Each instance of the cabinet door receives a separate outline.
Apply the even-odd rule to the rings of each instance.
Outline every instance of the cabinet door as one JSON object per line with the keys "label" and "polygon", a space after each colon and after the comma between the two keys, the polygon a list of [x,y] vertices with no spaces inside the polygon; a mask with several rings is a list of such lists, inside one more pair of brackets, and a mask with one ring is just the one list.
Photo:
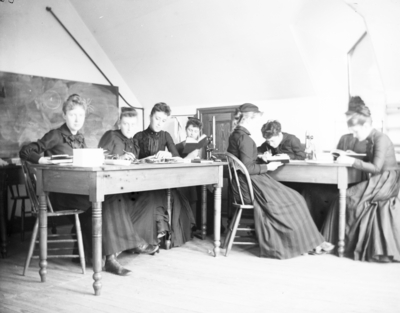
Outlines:
{"label": "cabinet door", "polygon": [[[215,146],[213,153],[215,155],[226,152],[228,147],[229,137],[231,133],[232,129],[232,124],[235,110],[238,106],[229,106],[231,107],[198,109],[199,116],[203,123],[203,133],[209,135],[215,134],[215,138],[213,138],[213,143]],[[215,120],[215,131],[213,128],[213,116]],[[203,156],[205,158],[205,150]]]}

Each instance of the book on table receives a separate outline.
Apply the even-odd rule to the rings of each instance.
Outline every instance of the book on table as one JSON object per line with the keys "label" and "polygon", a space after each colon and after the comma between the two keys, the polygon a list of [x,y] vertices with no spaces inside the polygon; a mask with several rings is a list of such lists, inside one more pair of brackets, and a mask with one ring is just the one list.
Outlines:
{"label": "book on table", "polygon": [[278,154],[276,155],[270,155],[266,156],[266,161],[261,157],[264,155],[260,155],[258,156],[264,163],[277,162],[286,163],[290,163],[290,159],[288,155],[286,154]]}
{"label": "book on table", "polygon": [[366,155],[365,153],[363,154],[358,153],[351,151],[346,151],[338,149],[335,149],[330,152],[334,157],[334,159],[338,158],[340,156],[346,156],[355,158],[359,159],[363,159]]}
{"label": "book on table", "polygon": [[73,156],[67,155],[68,154],[64,154],[60,155],[53,155],[49,157],[48,158],[51,164],[71,163],[73,162]]}
{"label": "book on table", "polygon": [[207,137],[207,135],[203,134],[198,140],[188,137],[186,140],[185,146],[183,152],[184,154],[188,154],[192,152],[197,149],[200,149],[206,146],[208,142]]}

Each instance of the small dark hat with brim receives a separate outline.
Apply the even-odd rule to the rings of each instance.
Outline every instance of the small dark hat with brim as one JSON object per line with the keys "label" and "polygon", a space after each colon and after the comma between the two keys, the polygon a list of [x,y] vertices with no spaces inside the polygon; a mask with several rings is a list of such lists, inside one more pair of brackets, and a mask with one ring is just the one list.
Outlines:
{"label": "small dark hat with brim", "polygon": [[240,112],[245,113],[250,112],[261,113],[256,105],[249,103],[245,103],[239,107]]}
{"label": "small dark hat with brim", "polygon": [[136,110],[134,108],[130,107],[121,107],[121,112],[125,112],[123,113],[128,112],[136,112]]}

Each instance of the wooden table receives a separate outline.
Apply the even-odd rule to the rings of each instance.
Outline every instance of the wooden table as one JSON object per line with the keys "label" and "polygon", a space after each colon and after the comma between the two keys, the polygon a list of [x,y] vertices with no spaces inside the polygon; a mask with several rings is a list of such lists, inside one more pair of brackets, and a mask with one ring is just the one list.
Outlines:
{"label": "wooden table", "polygon": [[338,249],[339,257],[343,257],[344,249],[346,202],[346,191],[349,184],[360,182],[362,178],[362,172],[354,168],[350,165],[334,163],[318,163],[303,161],[296,161],[294,160],[272,172],[268,172],[269,175],[278,181],[285,182],[315,183],[324,184],[333,184],[338,186],[339,192],[339,233]]}
{"label": "wooden table", "polygon": [[[145,164],[126,166],[119,166],[109,165],[98,167],[75,167],[71,165],[33,165],[37,171],[37,192],[40,203],[39,218],[40,268],[39,272],[42,282],[46,282],[47,266],[47,208],[45,192],[53,192],[88,195],[93,207],[92,217],[93,229],[92,233],[93,247],[93,277],[94,281],[93,286],[96,295],[100,295],[102,286],[101,280],[102,262],[102,205],[105,195],[122,193],[203,185],[214,185],[214,256],[218,255],[220,247],[221,193],[223,182],[223,163],[203,164],[192,164],[181,163],[177,164]],[[206,191],[204,186],[203,193]],[[205,227],[202,232],[205,233]]]}

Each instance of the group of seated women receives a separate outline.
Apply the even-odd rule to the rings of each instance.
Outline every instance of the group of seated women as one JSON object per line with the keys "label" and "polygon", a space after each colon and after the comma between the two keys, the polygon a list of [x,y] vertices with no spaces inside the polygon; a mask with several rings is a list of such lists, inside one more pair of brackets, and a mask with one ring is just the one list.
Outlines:
{"label": "group of seated women", "polygon": [[[304,152],[299,141],[295,136],[282,132],[280,122],[272,121],[261,127],[266,142],[258,148],[250,136],[250,130],[259,121],[262,114],[256,105],[246,103],[237,110],[234,123],[235,127],[229,139],[228,151],[239,158],[250,172],[255,193],[254,214],[256,235],[260,246],[260,256],[281,259],[292,258],[306,253],[321,254],[332,251],[337,237],[337,202],[332,202],[332,207],[320,234],[313,220],[306,202],[298,192],[280,183],[269,176],[267,172],[276,170],[282,164],[278,162],[262,163],[258,157],[261,152],[270,151],[274,154],[285,153],[293,159],[304,159]],[[349,127],[355,137],[343,139],[361,147],[364,140],[367,156],[364,161],[343,157],[338,157],[338,162],[350,163],[354,167],[373,174],[370,179],[347,189],[347,206],[346,245],[348,254],[362,260],[400,261],[399,199],[400,175],[394,156],[393,145],[388,137],[372,128],[369,110],[365,105],[357,105],[347,113]],[[173,247],[181,246],[190,239],[195,223],[190,203],[195,200],[196,194],[187,189],[171,189],[172,218],[167,215],[167,190],[159,190],[142,192],[135,195],[135,199],[128,193],[107,196],[103,204],[102,239],[102,250],[105,257],[105,271],[123,276],[129,275],[130,271],[119,264],[117,256],[122,252],[153,254],[158,251],[161,238],[165,237],[171,240]],[[119,129],[106,131],[97,146],[116,158],[128,160],[142,159],[147,157],[166,158],[182,154],[185,142],[175,145],[169,133],[162,130],[171,112],[167,103],[157,103],[151,111],[149,128],[136,134],[137,112],[131,108],[122,108],[119,120]],[[84,124],[87,108],[86,100],[79,95],[73,94],[63,103],[63,116],[65,123],[57,129],[51,130],[39,140],[22,147],[19,157],[33,163],[45,164],[49,162],[47,156],[62,154],[72,155],[73,149],[86,148],[84,136],[80,131]],[[84,233],[86,252],[90,253],[91,235],[91,205],[88,196],[56,193],[50,193],[49,197],[55,210],[74,208],[86,210],[81,217]],[[188,137],[198,138],[201,128],[201,121],[191,118],[186,127]],[[199,155],[196,150],[189,158]]]}
{"label": "group of seated women", "polygon": [[[228,151],[238,157],[247,168],[253,185],[255,202],[254,207],[255,230],[260,247],[260,256],[283,259],[299,255],[311,249],[314,255],[333,251],[333,245],[338,239],[338,211],[339,206],[337,193],[325,185],[308,184],[302,191],[306,198],[320,198],[320,201],[305,202],[303,197],[295,190],[274,180],[268,175],[268,171],[273,171],[283,164],[276,162],[264,163],[267,159],[265,153],[278,154],[286,154],[293,160],[305,159],[304,149],[296,137],[281,131],[281,124],[277,121],[270,121],[263,125],[261,130],[266,141],[258,148],[250,136],[250,130],[256,125],[262,114],[255,105],[247,103],[241,106],[235,115],[236,125],[229,139]],[[348,152],[365,153],[366,157],[362,160],[344,155],[339,156],[335,162],[350,165],[364,173],[362,181],[347,189],[346,200],[345,254],[357,260],[387,262],[400,261],[400,169],[397,164],[394,147],[389,137],[373,128],[370,111],[360,97],[352,97],[349,103],[349,109],[346,113],[348,127],[351,133],[341,137],[337,148]],[[310,215],[311,206],[325,202],[329,204],[328,212],[322,224],[320,234]]]}

